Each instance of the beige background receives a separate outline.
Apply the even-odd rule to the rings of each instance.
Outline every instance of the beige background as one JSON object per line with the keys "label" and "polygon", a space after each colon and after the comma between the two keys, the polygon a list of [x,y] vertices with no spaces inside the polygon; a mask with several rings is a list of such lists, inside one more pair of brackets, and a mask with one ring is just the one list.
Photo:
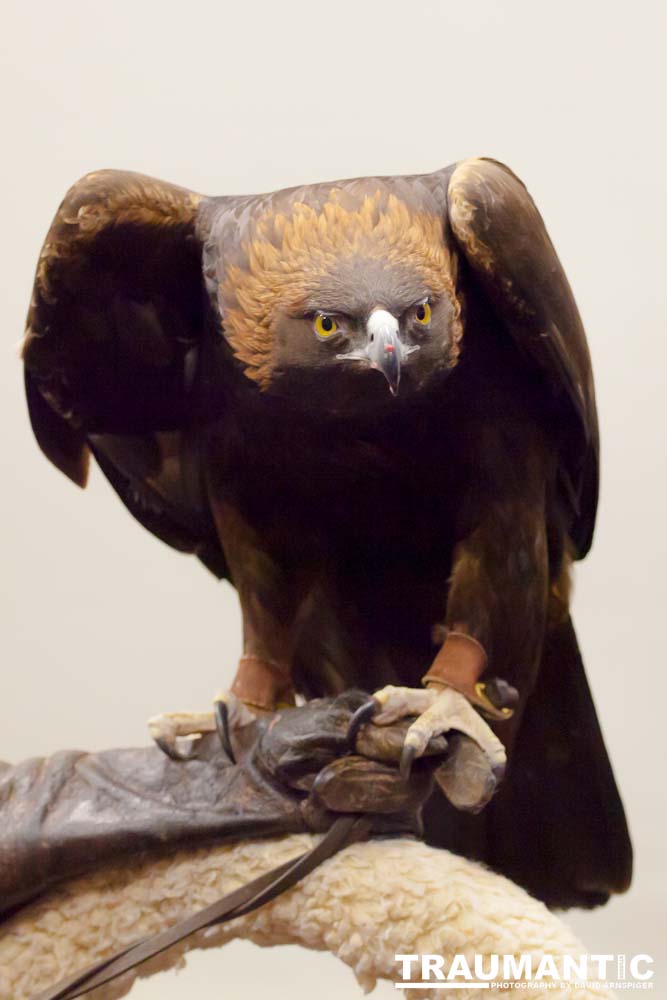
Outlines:
{"label": "beige background", "polygon": [[[209,193],[246,192],[350,175],[428,171],[468,155],[489,154],[511,164],[534,194],[572,282],[589,335],[597,379],[603,442],[602,502],[595,551],[577,573],[576,618],[593,688],[631,821],[637,852],[637,876],[631,892],[599,912],[570,916],[593,952],[648,952],[664,960],[666,866],[663,732],[667,694],[660,633],[664,632],[665,497],[665,138],[664,5],[657,3],[421,2],[291,2],[59,3],[3,4],[2,51],[2,312],[3,544],[3,668],[0,695],[0,758],[14,759],[71,745],[91,749],[146,741],[144,719],[162,709],[206,706],[215,688],[229,681],[239,649],[239,617],[232,588],[217,584],[195,561],[171,551],[134,523],[96,471],[87,493],[80,493],[41,457],[29,431],[15,346],[21,336],[36,257],[50,219],[68,185],[90,168],[132,168]],[[155,979],[136,988],[132,998],[284,996],[325,999],[360,995],[350,972],[331,958],[289,949],[261,952],[251,946],[234,946],[216,955],[196,956],[182,976]],[[384,985],[376,995],[388,998],[396,993]]]}

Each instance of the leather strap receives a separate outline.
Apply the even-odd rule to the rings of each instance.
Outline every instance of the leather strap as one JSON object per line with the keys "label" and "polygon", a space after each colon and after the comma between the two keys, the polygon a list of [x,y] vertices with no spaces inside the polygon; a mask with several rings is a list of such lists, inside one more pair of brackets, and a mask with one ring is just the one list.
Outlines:
{"label": "leather strap", "polygon": [[465,696],[468,701],[493,720],[501,721],[511,717],[518,699],[518,692],[507,683],[499,679],[490,679],[485,682],[481,679],[487,669],[488,661],[486,651],[480,642],[466,632],[455,629],[447,631],[445,639],[429,670],[422,679],[424,686],[449,686]]}
{"label": "leather strap", "polygon": [[324,861],[351,843],[368,838],[373,821],[365,815],[339,816],[326,834],[311,850],[284,863],[225,896],[214,904],[200,910],[168,929],[141,941],[66,978],[56,985],[38,994],[33,1000],[73,1000],[105,984],[138,965],[160,953],[197,931],[243,915],[270,901],[297,883]]}
{"label": "leather strap", "polygon": [[280,705],[294,705],[294,693],[289,668],[283,664],[254,654],[245,654],[240,658],[238,669],[230,691],[248,706],[270,712]]}

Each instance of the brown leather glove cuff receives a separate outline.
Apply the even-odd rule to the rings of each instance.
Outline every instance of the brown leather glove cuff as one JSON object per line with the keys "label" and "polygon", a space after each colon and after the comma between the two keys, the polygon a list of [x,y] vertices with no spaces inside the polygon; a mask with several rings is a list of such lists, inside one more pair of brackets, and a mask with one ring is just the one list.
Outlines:
{"label": "brown leather glove cuff", "polygon": [[425,686],[449,686],[461,693],[475,706],[491,719],[499,721],[509,718],[513,713],[513,706],[519,698],[517,692],[504,682],[495,680],[485,683],[481,679],[487,669],[488,661],[486,651],[480,642],[463,631],[449,630],[442,646],[428,671],[421,680]]}
{"label": "brown leather glove cuff", "polygon": [[235,678],[231,687],[231,692],[250,707],[271,712],[277,708],[295,704],[295,697],[288,666],[251,654],[241,656]]}

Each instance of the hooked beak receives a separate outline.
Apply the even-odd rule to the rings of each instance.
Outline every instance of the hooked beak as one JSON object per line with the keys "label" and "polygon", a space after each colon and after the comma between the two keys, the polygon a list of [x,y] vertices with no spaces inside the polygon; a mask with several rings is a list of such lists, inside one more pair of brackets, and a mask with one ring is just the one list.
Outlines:
{"label": "hooked beak", "polygon": [[370,315],[366,326],[367,340],[364,348],[355,350],[343,355],[337,355],[342,360],[366,360],[372,368],[382,372],[388,383],[392,396],[397,393],[400,380],[402,364],[407,356],[418,349],[417,345],[407,347],[399,337],[399,323],[395,316],[383,309],[374,309]]}

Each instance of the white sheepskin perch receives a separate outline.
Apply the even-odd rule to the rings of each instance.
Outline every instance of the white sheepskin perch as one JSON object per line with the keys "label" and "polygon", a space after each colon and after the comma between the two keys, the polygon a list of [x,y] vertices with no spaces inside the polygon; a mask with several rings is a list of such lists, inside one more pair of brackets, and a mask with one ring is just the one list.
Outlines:
{"label": "white sheepskin perch", "polygon": [[[353,969],[363,990],[369,992],[380,978],[398,979],[397,952],[442,955],[447,965],[456,953],[464,954],[472,966],[475,955],[532,953],[535,967],[542,956],[584,955],[586,950],[562,921],[514,884],[479,865],[409,838],[355,843],[321,865],[300,884],[257,911],[225,925],[200,932],[113,983],[88,995],[97,1000],[110,1000],[126,995],[137,976],[146,976],[183,963],[186,951],[220,946],[232,938],[246,938],[259,945],[294,944],[332,952]],[[3,923],[0,938],[0,999],[27,1000],[65,976],[143,937],[162,930],[278,864],[309,849],[317,838],[307,835],[294,836],[205,849],[181,850],[167,858],[136,860],[106,868],[62,886]],[[459,989],[449,994],[424,989],[405,993],[414,999],[455,996],[462,1000],[519,995],[530,1000],[555,995],[543,989],[508,991]],[[555,994],[568,1000],[606,1000],[614,995],[607,990],[572,987]]]}

